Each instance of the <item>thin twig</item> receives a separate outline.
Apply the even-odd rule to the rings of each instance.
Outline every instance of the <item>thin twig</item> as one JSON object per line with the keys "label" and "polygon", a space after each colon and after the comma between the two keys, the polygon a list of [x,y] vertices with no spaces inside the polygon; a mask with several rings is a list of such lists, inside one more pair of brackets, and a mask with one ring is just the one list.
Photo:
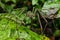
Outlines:
{"label": "thin twig", "polygon": [[44,32],[48,24],[46,22],[43,32]]}
{"label": "thin twig", "polygon": [[44,32],[48,24],[48,22],[46,18],[41,14],[43,13],[38,10],[40,14],[45,21],[46,22],[43,32]]}
{"label": "thin twig", "polygon": [[43,33],[43,29],[40,18],[38,13],[37,13],[39,24],[40,24],[41,34]]}
{"label": "thin twig", "polygon": [[25,9],[24,8],[20,10],[22,11],[18,13],[19,16],[25,11],[27,10]]}
{"label": "thin twig", "polygon": [[43,13],[38,10],[40,14],[47,24],[47,22],[48,22],[44,16],[41,14]]}

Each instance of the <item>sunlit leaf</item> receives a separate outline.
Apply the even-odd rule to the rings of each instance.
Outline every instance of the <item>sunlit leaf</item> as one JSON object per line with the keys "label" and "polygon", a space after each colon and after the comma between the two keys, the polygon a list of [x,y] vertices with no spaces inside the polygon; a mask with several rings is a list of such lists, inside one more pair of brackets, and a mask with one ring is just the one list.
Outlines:
{"label": "sunlit leaf", "polygon": [[38,0],[32,0],[32,5],[38,5]]}

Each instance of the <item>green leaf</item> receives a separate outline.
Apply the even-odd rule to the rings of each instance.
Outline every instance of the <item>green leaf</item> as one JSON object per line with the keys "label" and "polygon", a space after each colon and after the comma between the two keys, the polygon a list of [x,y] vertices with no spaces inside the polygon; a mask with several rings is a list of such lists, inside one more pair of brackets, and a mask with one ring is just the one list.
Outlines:
{"label": "green leaf", "polygon": [[6,11],[10,13],[13,9],[13,7],[16,5],[13,4],[11,5],[5,5],[5,8],[3,9],[8,10]]}
{"label": "green leaf", "polygon": [[26,24],[30,24],[31,22],[31,18],[27,17],[25,17],[25,20]]}
{"label": "green leaf", "polygon": [[4,10],[5,6],[0,0],[0,8],[1,6]]}
{"label": "green leaf", "polygon": [[[51,19],[52,18],[51,14],[55,14],[57,11],[58,13],[58,11],[60,8],[60,3],[56,2],[52,1],[54,2],[48,1],[46,1],[43,6],[42,9],[43,15],[46,17]],[[53,8],[55,9],[52,9]]]}
{"label": "green leaf", "polygon": [[32,5],[38,5],[38,0],[32,0]]}
{"label": "green leaf", "polygon": [[6,29],[8,30],[0,31],[0,40],[4,40],[8,38],[10,35],[10,29]]}
{"label": "green leaf", "polygon": [[54,36],[59,36],[60,34],[60,30],[56,30],[54,33]]}

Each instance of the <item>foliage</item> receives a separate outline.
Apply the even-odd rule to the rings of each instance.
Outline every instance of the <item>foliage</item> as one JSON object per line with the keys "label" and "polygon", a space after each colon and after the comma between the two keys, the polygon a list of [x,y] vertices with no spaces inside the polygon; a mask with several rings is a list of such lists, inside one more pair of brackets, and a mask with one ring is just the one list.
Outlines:
{"label": "foliage", "polygon": [[[37,34],[33,32],[31,30],[26,27],[22,25],[19,25],[19,23],[17,22],[19,19],[17,21],[15,21],[17,19],[15,18],[16,16],[11,14],[8,14],[6,13],[6,14],[0,14],[0,40],[16,40],[16,39],[22,39],[23,40],[24,39],[24,40],[42,40],[42,39],[40,39],[40,36]],[[47,38],[49,40],[49,38]],[[42,38],[44,38],[42,37]],[[14,17],[13,16],[14,16]],[[11,17],[11,18],[10,17]],[[13,17],[13,18],[12,17]],[[22,17],[21,17],[22,18]],[[16,22],[17,22],[17,23]],[[21,23],[22,24],[22,23]]]}
{"label": "foliage", "polygon": [[[58,31],[57,29],[54,33],[54,36],[59,35],[60,31],[60,28],[59,30],[58,28],[60,25],[60,1],[58,0],[29,0],[31,1],[25,0],[0,0],[0,7],[2,10],[1,9],[2,13],[0,13],[0,40],[49,40],[51,39],[47,37],[44,33],[42,35],[40,31],[41,31],[41,26],[39,23],[38,23],[40,19],[38,18],[42,18],[39,16],[45,16],[43,18],[45,22],[45,20],[46,18],[51,19],[58,18],[55,20],[54,27],[56,27],[58,29]],[[38,31],[35,30],[39,30],[40,34],[37,34]],[[44,31],[45,30],[42,31],[43,33]],[[56,16],[54,16],[55,14]],[[6,12],[3,12],[4,11]],[[56,14],[57,12],[57,15]]]}

